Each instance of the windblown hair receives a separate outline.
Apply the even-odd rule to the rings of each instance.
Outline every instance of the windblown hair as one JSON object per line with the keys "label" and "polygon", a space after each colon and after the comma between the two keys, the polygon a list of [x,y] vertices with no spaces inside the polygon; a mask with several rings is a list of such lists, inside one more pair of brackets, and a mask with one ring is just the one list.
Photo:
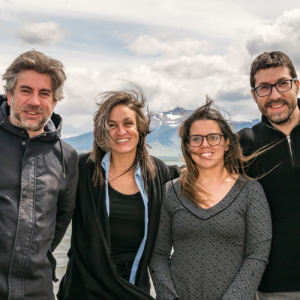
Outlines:
{"label": "windblown hair", "polygon": [[231,176],[234,174],[239,174],[241,169],[245,176],[249,178],[245,173],[245,163],[250,161],[264,151],[263,148],[255,152],[251,156],[244,157],[240,146],[238,133],[234,133],[230,125],[219,111],[217,107],[214,109],[210,107],[215,103],[207,95],[206,100],[206,104],[195,110],[179,127],[179,135],[181,138],[181,148],[186,165],[186,167],[182,170],[179,183],[182,193],[197,204],[201,203],[205,203],[205,201],[198,193],[208,195],[208,193],[195,184],[199,174],[199,170],[191,155],[188,145],[189,145],[189,135],[191,126],[195,121],[202,120],[213,120],[217,122],[225,140],[229,139],[228,151],[224,151],[224,164],[223,166]]}
{"label": "windblown hair", "polygon": [[291,77],[293,78],[297,77],[297,74],[294,66],[292,62],[289,57],[285,54],[279,51],[273,51],[271,52],[265,52],[261,54],[256,57],[251,65],[250,72],[250,83],[251,87],[255,87],[255,76],[258,71],[262,69],[266,69],[273,68],[281,66],[284,66],[288,68],[290,72]]}
{"label": "windblown hair", "polygon": [[[95,169],[93,177],[93,183],[95,186],[105,184],[105,176],[102,170],[101,164],[103,158],[108,151],[110,151],[110,143],[112,139],[110,135],[108,123],[111,111],[116,105],[125,105],[136,113],[136,122],[139,135],[139,141],[137,145],[137,150],[135,159],[132,165],[124,173],[135,170],[138,165],[140,165],[145,185],[146,185],[146,180],[153,179],[156,175],[156,166],[154,160],[148,153],[146,141],[146,137],[150,132],[150,114],[148,108],[147,103],[142,91],[139,87],[135,86],[136,90],[116,91],[110,91],[102,93],[98,97],[99,101],[96,103],[98,108],[94,115],[94,138],[93,147],[89,159],[95,163]],[[143,108],[147,109],[147,114],[143,114]]]}
{"label": "windblown hair", "polygon": [[4,87],[6,94],[9,92],[12,96],[14,93],[14,91],[20,72],[28,70],[32,70],[38,73],[42,74],[46,74],[50,75],[52,83],[53,95],[55,101],[63,99],[63,87],[66,77],[63,64],[59,61],[48,57],[44,54],[37,51],[33,50],[24,53],[17,57],[11,65],[7,68],[5,73],[2,77],[2,79],[7,81]]}

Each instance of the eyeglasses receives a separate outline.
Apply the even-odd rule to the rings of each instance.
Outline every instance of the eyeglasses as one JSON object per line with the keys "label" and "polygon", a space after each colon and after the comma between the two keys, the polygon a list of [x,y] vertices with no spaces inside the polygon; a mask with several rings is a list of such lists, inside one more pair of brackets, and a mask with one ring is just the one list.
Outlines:
{"label": "eyeglasses", "polygon": [[272,92],[272,88],[274,87],[276,88],[278,92],[284,92],[289,91],[292,87],[292,82],[297,80],[298,79],[296,76],[295,78],[287,80],[280,81],[274,84],[266,85],[259,86],[255,88],[251,87],[252,90],[256,92],[259,97],[262,97],[270,95]]}
{"label": "eyeglasses", "polygon": [[214,146],[219,145],[221,141],[221,137],[225,135],[223,134],[212,133],[205,136],[203,135],[194,135],[188,136],[188,138],[190,146],[194,147],[198,147],[202,145],[204,138],[206,138],[208,144],[212,146]]}

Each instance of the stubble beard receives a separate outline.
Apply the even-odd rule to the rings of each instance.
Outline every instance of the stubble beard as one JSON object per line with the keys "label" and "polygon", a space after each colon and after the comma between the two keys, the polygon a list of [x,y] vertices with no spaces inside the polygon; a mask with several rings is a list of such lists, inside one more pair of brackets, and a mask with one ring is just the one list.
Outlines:
{"label": "stubble beard", "polygon": [[[41,108],[36,108],[35,106],[27,105],[25,107],[19,108],[16,107],[12,97],[11,98],[10,116],[13,124],[24,129],[28,132],[34,132],[39,131],[45,127],[45,126],[48,122],[52,114],[52,110],[49,115],[45,115],[45,110]],[[21,116],[21,111],[26,111],[24,110],[29,110],[35,112],[40,113],[42,117],[42,119],[35,121],[38,123],[33,123],[29,122]]]}
{"label": "stubble beard", "polygon": [[[294,103],[290,103],[283,99],[279,99],[275,101],[274,100],[266,102],[262,108],[261,106],[261,112],[268,118],[271,123],[273,123],[277,125],[286,125],[291,124],[294,120],[295,119],[294,112],[296,108],[297,104],[297,100],[295,104]],[[284,104],[286,105],[288,109],[288,113],[274,113],[268,114],[267,112],[268,106],[272,105],[270,104]]]}

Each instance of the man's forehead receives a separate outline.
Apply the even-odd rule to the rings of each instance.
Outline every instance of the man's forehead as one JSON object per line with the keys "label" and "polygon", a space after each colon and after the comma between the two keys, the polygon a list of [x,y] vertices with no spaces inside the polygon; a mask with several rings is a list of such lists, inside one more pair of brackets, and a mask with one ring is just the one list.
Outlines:
{"label": "man's forehead", "polygon": [[283,79],[289,79],[291,76],[289,68],[285,66],[277,66],[279,67],[274,67],[265,69],[261,69],[254,75],[256,85],[258,85],[262,83],[273,83],[273,81],[277,81]]}
{"label": "man's forehead", "polygon": [[32,70],[27,70],[19,73],[17,77],[16,87],[20,87],[24,85],[33,89],[37,88],[40,89],[47,89],[52,91],[52,80],[50,75],[38,73]]}

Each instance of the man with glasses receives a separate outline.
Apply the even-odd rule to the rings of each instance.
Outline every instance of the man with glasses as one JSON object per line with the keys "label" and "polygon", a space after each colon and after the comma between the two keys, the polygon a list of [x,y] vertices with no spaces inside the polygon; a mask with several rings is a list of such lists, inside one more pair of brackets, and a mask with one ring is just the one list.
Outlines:
{"label": "man with glasses", "polygon": [[257,157],[250,165],[247,170],[247,174],[253,178],[258,178],[264,189],[270,206],[273,226],[273,235],[272,246],[268,264],[259,286],[257,296],[259,300],[274,299],[300,299],[300,224],[299,220],[300,212],[300,129],[299,122],[300,118],[299,105],[297,98],[299,87],[299,81],[293,64],[287,55],[278,51],[264,53],[256,57],[251,66],[250,77],[251,90],[253,98],[262,113],[262,121],[251,128],[246,128],[240,131],[240,141],[246,155],[253,154],[257,149],[272,147]]}

